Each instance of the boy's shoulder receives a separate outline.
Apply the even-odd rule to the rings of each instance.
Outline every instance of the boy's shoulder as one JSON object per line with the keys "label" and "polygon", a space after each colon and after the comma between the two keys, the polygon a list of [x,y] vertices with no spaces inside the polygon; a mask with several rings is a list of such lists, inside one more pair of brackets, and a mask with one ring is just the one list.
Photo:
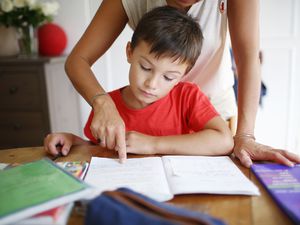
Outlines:
{"label": "boy's shoulder", "polygon": [[188,102],[192,101],[193,102],[200,99],[207,98],[205,94],[200,90],[199,86],[193,83],[183,81],[185,82],[180,82],[171,90],[169,94],[170,98],[179,100],[180,99],[183,101]]}
{"label": "boy's shoulder", "polygon": [[187,88],[195,88],[199,89],[199,86],[194,83],[186,81],[180,81],[177,85],[178,87]]}
{"label": "boy's shoulder", "polygon": [[173,88],[171,92],[175,93],[179,93],[184,94],[184,93],[188,94],[195,93],[201,93],[202,95],[202,92],[199,87],[199,86],[193,83],[184,81],[185,82],[180,82]]}
{"label": "boy's shoulder", "polygon": [[126,87],[128,86],[124,86],[124,87],[119,88],[111,91],[109,92],[108,93],[113,100],[120,100],[122,99],[121,94],[121,90],[125,88]]}

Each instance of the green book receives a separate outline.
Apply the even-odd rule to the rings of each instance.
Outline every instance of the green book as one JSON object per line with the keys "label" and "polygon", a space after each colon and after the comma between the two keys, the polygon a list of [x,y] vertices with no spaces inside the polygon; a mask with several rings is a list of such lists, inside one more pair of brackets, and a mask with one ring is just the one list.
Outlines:
{"label": "green book", "polygon": [[92,192],[92,188],[85,183],[64,170],[51,161],[46,159],[43,159],[22,165],[6,170],[0,171],[0,224],[8,224],[33,215],[40,212],[56,207],[60,205],[72,202],[87,196]]}

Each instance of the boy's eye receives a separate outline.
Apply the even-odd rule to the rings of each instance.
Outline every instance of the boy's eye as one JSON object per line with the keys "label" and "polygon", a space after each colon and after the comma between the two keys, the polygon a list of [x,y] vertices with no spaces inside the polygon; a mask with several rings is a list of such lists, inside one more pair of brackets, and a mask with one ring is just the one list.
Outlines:
{"label": "boy's eye", "polygon": [[151,69],[152,68],[148,68],[144,66],[141,64],[140,65],[141,69],[145,71],[150,71]]}
{"label": "boy's eye", "polygon": [[165,75],[164,75],[164,79],[167,81],[172,81],[174,79],[169,77]]}

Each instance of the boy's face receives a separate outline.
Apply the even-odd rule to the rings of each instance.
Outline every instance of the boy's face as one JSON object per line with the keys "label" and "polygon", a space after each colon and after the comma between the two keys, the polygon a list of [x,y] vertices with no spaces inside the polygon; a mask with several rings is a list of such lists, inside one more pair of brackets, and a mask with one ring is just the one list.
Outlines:
{"label": "boy's face", "polygon": [[181,79],[183,77],[188,66],[186,63],[182,63],[178,60],[174,61],[174,59],[167,57],[162,56],[156,59],[155,54],[150,54],[150,47],[145,41],[140,41],[133,51],[129,42],[126,49],[127,57],[128,62],[131,64],[129,74],[129,81],[130,85],[124,93],[125,95],[125,101],[130,107],[138,109],[139,108],[143,108],[152,103],[162,98],[167,95],[170,91]]}

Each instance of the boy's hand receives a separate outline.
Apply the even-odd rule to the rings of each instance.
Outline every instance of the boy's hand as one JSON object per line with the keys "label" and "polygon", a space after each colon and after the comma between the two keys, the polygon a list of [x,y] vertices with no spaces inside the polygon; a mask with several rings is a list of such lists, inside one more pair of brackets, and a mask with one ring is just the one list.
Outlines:
{"label": "boy's hand", "polygon": [[147,135],[133,131],[130,131],[126,133],[126,143],[127,151],[128,153],[141,154],[154,154],[155,152],[155,145],[154,147],[155,141],[155,137],[153,136]]}
{"label": "boy's hand", "polygon": [[73,135],[69,133],[52,133],[54,134],[49,134],[45,137],[44,142],[44,148],[46,152],[50,154],[55,156],[59,154],[61,154],[65,156],[68,154],[73,143]]}
{"label": "boy's hand", "polygon": [[300,163],[300,157],[295,154],[292,153],[287,151],[278,149],[274,149],[269,146],[264,145],[256,142],[253,139],[249,138],[235,138],[234,154],[241,162],[244,166],[249,168],[252,164],[252,160],[260,160],[271,161],[289,166],[293,166],[296,163]]}

